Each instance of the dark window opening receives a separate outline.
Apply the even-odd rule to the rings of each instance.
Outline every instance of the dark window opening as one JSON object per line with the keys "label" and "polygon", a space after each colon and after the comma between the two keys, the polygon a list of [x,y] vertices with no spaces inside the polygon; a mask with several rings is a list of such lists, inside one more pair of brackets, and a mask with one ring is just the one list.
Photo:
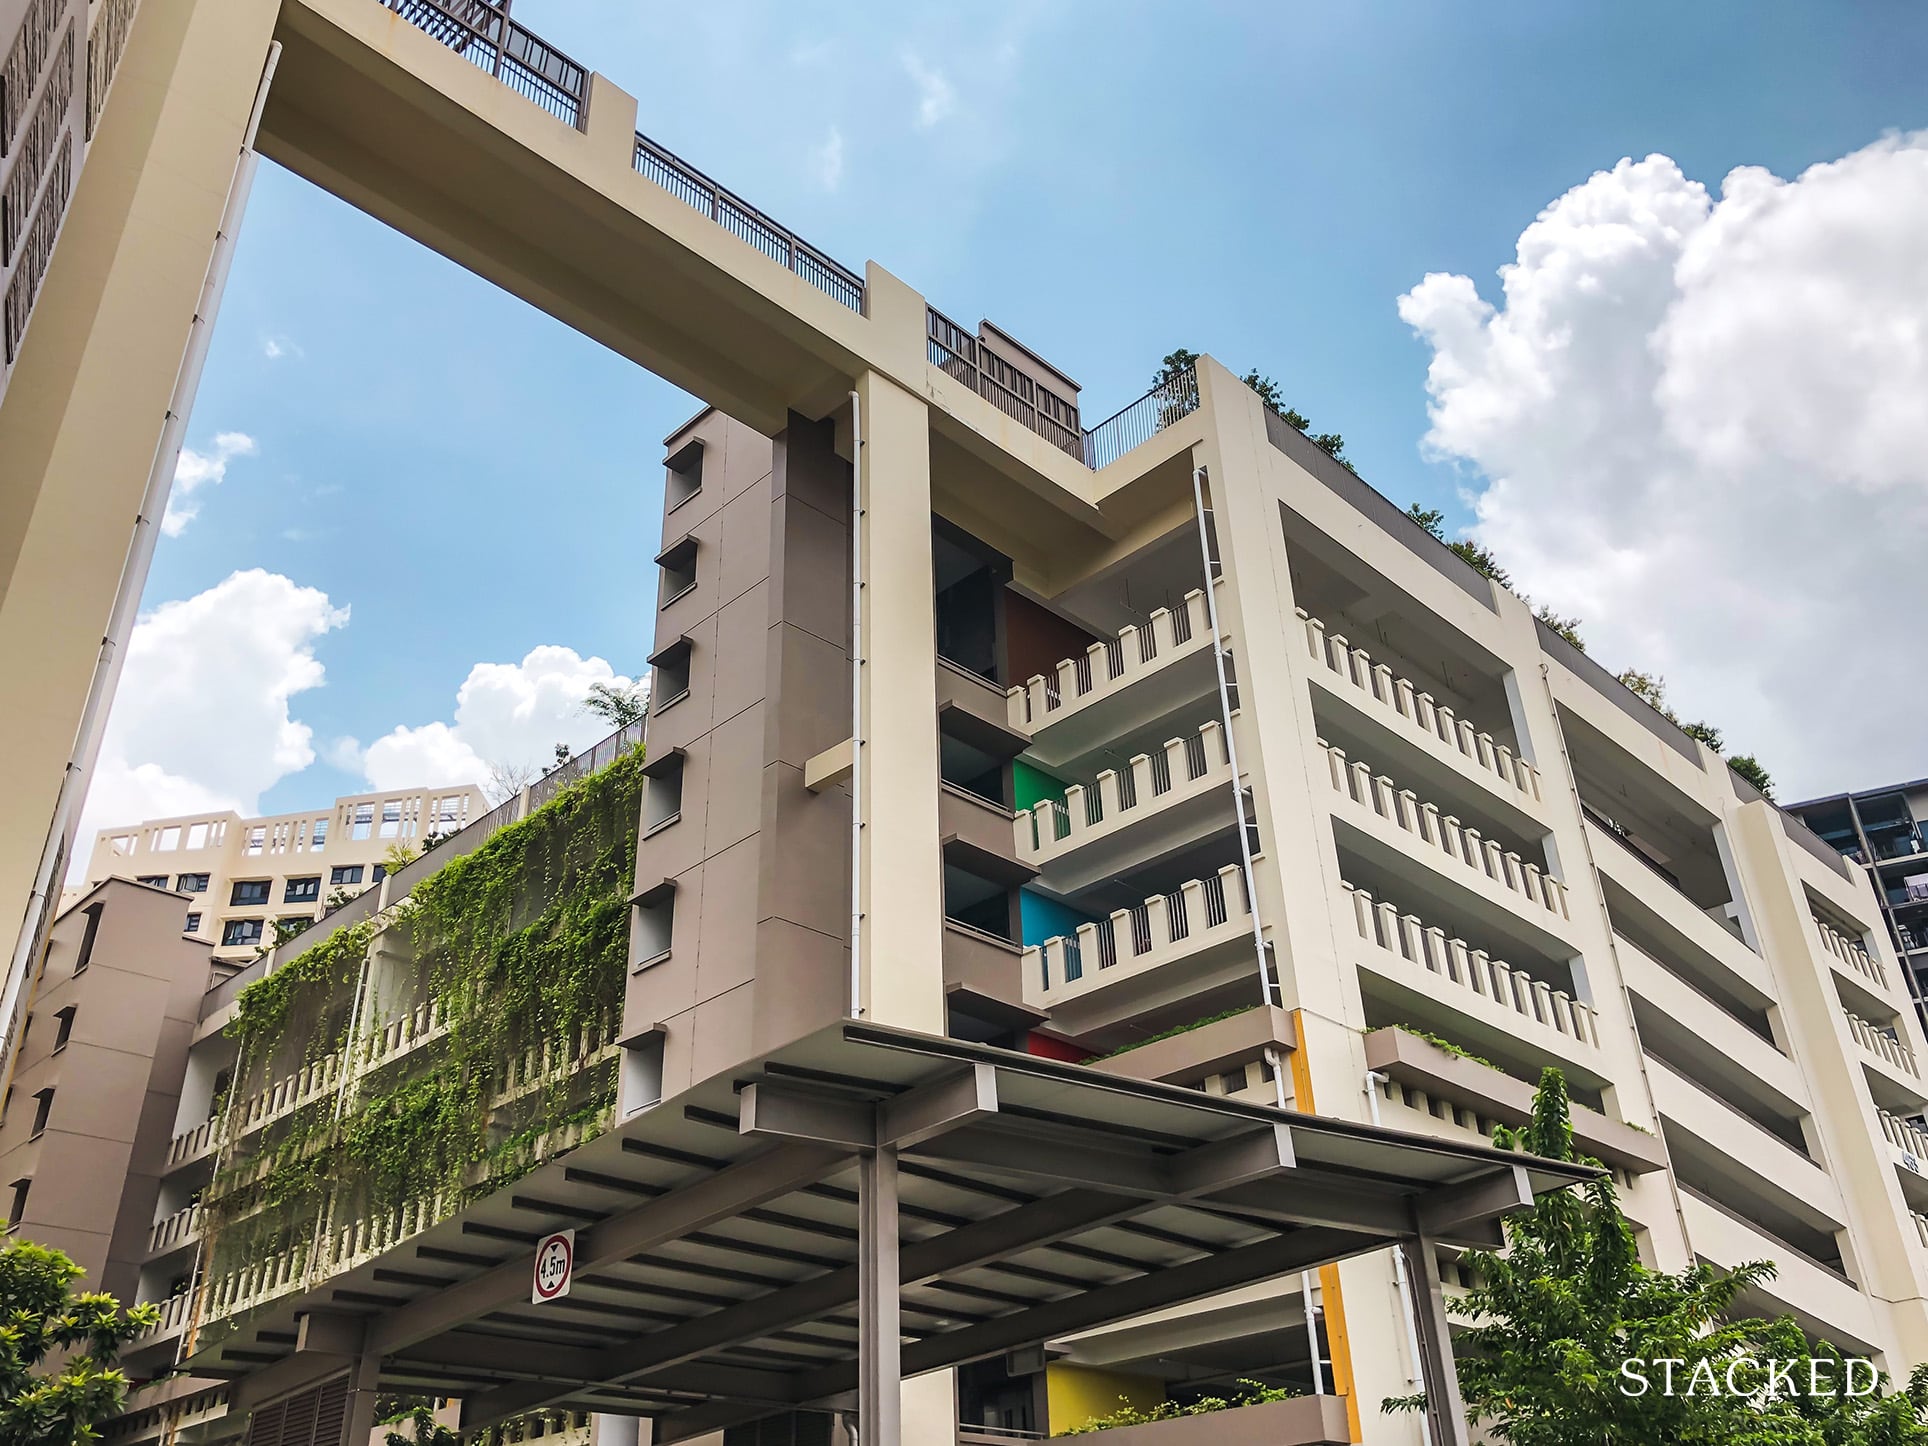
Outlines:
{"label": "dark window opening", "polygon": [[286,881],[284,889],[284,902],[314,902],[320,898],[320,879],[318,875],[299,878],[290,878]]}
{"label": "dark window opening", "polygon": [[12,1185],[12,1198],[9,1209],[7,1224],[7,1232],[12,1233],[19,1227],[24,1215],[31,1183],[31,1177],[16,1180]]}
{"label": "dark window opening", "polygon": [[239,906],[262,905],[270,902],[271,892],[271,880],[237,880],[231,887],[231,905]]}
{"label": "dark window opening", "polygon": [[176,881],[176,891],[184,893],[205,893],[210,887],[210,875],[204,871],[198,873],[186,873],[178,875]]}
{"label": "dark window opening", "polygon": [[363,880],[363,865],[352,865],[350,866],[337,866],[331,869],[329,882],[333,885],[360,884]]}
{"label": "dark window opening", "polygon": [[655,558],[660,570],[659,589],[659,607],[666,606],[697,585],[697,539],[693,536],[687,536],[661,553]]}
{"label": "dark window opening", "polygon": [[76,975],[86,969],[91,962],[97,940],[104,905],[97,903],[87,907],[85,911],[86,923],[74,971]]}
{"label": "dark window opening", "polygon": [[666,511],[674,511],[697,494],[702,489],[704,442],[693,439],[667,460],[665,486]]}
{"label": "dark window opening", "polygon": [[56,1013],[57,1029],[53,1051],[58,1052],[69,1042],[78,1006],[69,1005]]}
{"label": "dark window opening", "polygon": [[659,712],[688,695],[690,689],[692,645],[688,638],[679,638],[660,651],[649,660],[655,671],[651,693],[654,711]]}
{"label": "dark window opening", "polygon": [[263,921],[259,919],[231,919],[224,924],[221,943],[225,948],[257,944],[261,939],[263,932]]}
{"label": "dark window opening", "polygon": [[670,750],[645,765],[646,782],[643,819],[645,832],[664,826],[679,818],[681,813],[684,775],[684,755],[681,750]]}
{"label": "dark window opening", "polygon": [[36,1103],[30,1138],[38,1138],[46,1129],[55,1092],[53,1088],[39,1090],[34,1096]]}

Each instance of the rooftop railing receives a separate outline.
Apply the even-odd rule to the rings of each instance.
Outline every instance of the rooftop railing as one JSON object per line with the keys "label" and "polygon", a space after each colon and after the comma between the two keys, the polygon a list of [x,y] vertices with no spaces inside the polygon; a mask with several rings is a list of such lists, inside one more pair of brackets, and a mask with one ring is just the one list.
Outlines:
{"label": "rooftop railing", "polygon": [[1083,451],[1085,463],[1095,471],[1140,445],[1199,407],[1199,387],[1195,368],[1189,366],[1180,374],[1167,380],[1083,434]]}
{"label": "rooftop railing", "polygon": [[634,166],[638,172],[838,302],[860,314],[864,313],[865,283],[861,277],[809,245],[785,228],[639,132],[635,139]]}
{"label": "rooftop railing", "polygon": [[587,83],[587,70],[510,18],[510,0],[387,0],[380,3],[572,127],[580,128]]}
{"label": "rooftop railing", "polygon": [[1079,461],[1084,459],[1084,436],[1078,428],[1077,405],[1043,386],[982,345],[979,339],[937,310],[927,307],[927,354],[929,362],[965,384],[1009,416]]}

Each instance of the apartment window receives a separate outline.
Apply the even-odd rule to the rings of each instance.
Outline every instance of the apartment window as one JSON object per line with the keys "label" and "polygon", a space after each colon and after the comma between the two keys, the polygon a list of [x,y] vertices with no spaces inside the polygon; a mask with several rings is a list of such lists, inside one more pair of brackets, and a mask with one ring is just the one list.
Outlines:
{"label": "apartment window", "polygon": [[388,871],[386,864],[378,863],[371,866],[370,878],[372,882],[378,882],[386,876]]}
{"label": "apartment window", "polygon": [[702,489],[704,444],[699,440],[692,440],[668,459],[665,490],[666,510],[672,512],[696,495]]}
{"label": "apartment window", "polygon": [[136,882],[143,885],[164,889],[167,887],[168,875],[162,874],[158,875],[142,875],[136,877]]}
{"label": "apartment window", "polygon": [[76,975],[85,970],[90,964],[97,940],[104,905],[97,903],[87,907],[85,911],[86,922],[83,935],[74,969]]}
{"label": "apartment window", "polygon": [[634,968],[639,970],[669,956],[672,943],[676,885],[667,879],[638,895],[635,901],[632,933]]}
{"label": "apartment window", "polygon": [[688,695],[690,685],[692,644],[688,637],[680,637],[648,659],[655,671],[651,692],[654,711],[659,713]]}
{"label": "apartment window", "polygon": [[284,903],[319,901],[321,883],[319,875],[287,879],[284,888]]}
{"label": "apartment window", "polygon": [[210,886],[210,874],[205,872],[185,873],[177,875],[175,888],[178,893],[206,893]]}
{"label": "apartment window", "polygon": [[374,804],[370,802],[355,804],[350,814],[349,833],[351,840],[360,841],[372,838],[374,815]]}
{"label": "apartment window", "polygon": [[681,815],[684,775],[684,755],[681,749],[670,749],[648,762],[643,770],[646,778],[644,808],[644,833],[669,825]]}
{"label": "apartment window", "polygon": [[7,1219],[7,1231],[10,1235],[19,1227],[24,1215],[31,1183],[31,1177],[17,1179],[11,1186],[12,1196]]}
{"label": "apartment window", "polygon": [[259,856],[265,851],[267,832],[266,825],[258,825],[250,828],[247,832],[244,844],[244,853],[250,856]]}
{"label": "apartment window", "polygon": [[659,554],[655,560],[660,569],[659,592],[659,606],[667,606],[681,596],[695,587],[697,580],[697,560],[698,542],[694,536],[687,536]]}
{"label": "apartment window", "polygon": [[310,851],[324,851],[329,825],[329,818],[324,817],[314,820],[309,845]]}
{"label": "apartment window", "polygon": [[201,912],[189,912],[186,916],[183,929],[184,933],[198,933],[202,917]]}
{"label": "apartment window", "polygon": [[70,1038],[78,1006],[69,1005],[56,1013],[57,1027],[56,1037],[53,1046],[53,1052],[57,1053],[65,1047]]}
{"label": "apartment window", "polygon": [[231,905],[236,906],[264,905],[270,902],[271,892],[271,880],[237,880],[231,887]]}
{"label": "apartment window", "polygon": [[45,1132],[55,1091],[50,1086],[35,1093],[35,1111],[29,1139],[37,1138]]}
{"label": "apartment window", "polygon": [[336,866],[331,869],[329,879],[330,885],[360,884],[363,880],[363,865],[350,865],[348,866]]}
{"label": "apartment window", "polygon": [[263,921],[259,919],[231,919],[224,923],[221,942],[223,947],[232,947],[259,944],[263,933]]}

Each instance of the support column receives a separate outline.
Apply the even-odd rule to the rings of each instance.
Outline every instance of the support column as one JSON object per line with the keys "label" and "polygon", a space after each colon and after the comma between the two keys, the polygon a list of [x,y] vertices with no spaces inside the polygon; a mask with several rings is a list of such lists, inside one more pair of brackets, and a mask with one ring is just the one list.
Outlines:
{"label": "support column", "polygon": [[361,1446],[369,1440],[376,1423],[381,1356],[373,1352],[365,1352],[357,1357],[351,1376],[342,1446]]}
{"label": "support column", "polygon": [[941,953],[943,907],[938,798],[938,739],[934,721],[936,668],[928,408],[924,402],[873,371],[857,382],[863,445],[859,464],[864,512],[863,721],[862,971],[857,984],[867,1020],[942,1034],[945,1024]]}
{"label": "support column", "polygon": [[1398,1248],[1406,1260],[1408,1281],[1414,1296],[1415,1317],[1429,1441],[1432,1446],[1469,1446],[1470,1442],[1453,1354],[1447,1313],[1433,1242],[1423,1235],[1403,1240]]}
{"label": "support column", "polygon": [[859,1171],[859,1414],[860,1446],[899,1446],[902,1408],[897,1152],[892,1147],[880,1147],[861,1156]]}

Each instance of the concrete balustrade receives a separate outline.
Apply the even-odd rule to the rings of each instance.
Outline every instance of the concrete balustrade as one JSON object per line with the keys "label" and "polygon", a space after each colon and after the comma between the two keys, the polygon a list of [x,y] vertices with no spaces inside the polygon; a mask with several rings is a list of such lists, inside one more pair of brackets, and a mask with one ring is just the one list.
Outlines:
{"label": "concrete balustrade", "polygon": [[158,1252],[187,1244],[198,1238],[201,1232],[201,1208],[199,1204],[193,1204],[157,1222],[150,1231],[149,1252]]}
{"label": "concrete balustrade", "polygon": [[1229,780],[1230,765],[1221,723],[1209,720],[1192,736],[1167,741],[1157,753],[1134,755],[1125,774],[1109,770],[1099,775],[1092,787],[1076,783],[1067,788],[1063,802],[1048,799],[1015,814],[1014,827],[1018,857],[1032,865],[1061,855],[1100,835],[1212,787],[1224,787]]}
{"label": "concrete balustrade", "polygon": [[1897,1037],[1849,1011],[1843,1010],[1851,1033],[1863,1049],[1910,1076],[1920,1078],[1919,1065],[1912,1049]]}
{"label": "concrete balustrade", "polygon": [[1889,1142],[1921,1164],[1924,1168],[1928,1168],[1928,1132],[1914,1122],[1877,1108],[1877,1115],[1882,1132]]}
{"label": "concrete balustrade", "polygon": [[1813,919],[1824,949],[1835,958],[1885,990],[1889,987],[1885,969],[1879,961],[1870,954],[1862,940],[1845,934],[1816,914]]}
{"label": "concrete balustrade", "polygon": [[1366,763],[1348,758],[1345,751],[1320,738],[1317,742],[1328,758],[1327,774],[1335,790],[1352,802],[1391,822],[1459,864],[1479,872],[1531,904],[1567,920],[1570,916],[1565,885],[1538,866],[1481,834],[1452,815],[1442,815],[1435,803],[1419,800],[1412,790],[1398,788],[1390,778],[1374,773]]}
{"label": "concrete balustrade", "polygon": [[1329,633],[1324,623],[1301,608],[1295,610],[1304,630],[1309,653],[1315,662],[1353,685],[1402,722],[1402,730],[1422,734],[1462,755],[1479,770],[1495,775],[1514,790],[1537,803],[1542,796],[1538,769],[1507,747],[1416,687],[1382,663],[1375,663],[1364,648],[1355,646],[1341,634]]}
{"label": "concrete balustrade", "polygon": [[193,1161],[219,1147],[225,1137],[222,1119],[216,1115],[196,1126],[175,1136],[170,1143],[167,1162],[170,1169]]}
{"label": "concrete balustrade", "polygon": [[1518,1014],[1545,1025],[1586,1045],[1600,1046],[1596,1012],[1584,1002],[1456,938],[1448,938],[1439,927],[1425,925],[1416,915],[1400,913],[1394,906],[1342,880],[1361,939]]}
{"label": "concrete balustrade", "polygon": [[1206,879],[1185,881],[1173,894],[1153,896],[1134,908],[1115,911],[1106,919],[1080,924],[1073,936],[1055,936],[1023,951],[1023,978],[1027,1002],[1053,1003],[1119,978],[1133,976],[1250,933],[1250,908],[1239,867],[1228,865]]}
{"label": "concrete balustrade", "polygon": [[1210,647],[1211,637],[1208,604],[1204,593],[1196,588],[1186,593],[1176,609],[1154,609],[1144,626],[1127,626],[1115,640],[1091,643],[1084,653],[1058,662],[1049,675],[1033,675],[1025,684],[1007,689],[1009,721],[1014,728],[1035,731],[1083,707],[1155,673],[1179,657]]}
{"label": "concrete balustrade", "polygon": [[138,1350],[141,1346],[178,1334],[185,1329],[190,1317],[193,1298],[192,1291],[183,1291],[154,1302],[160,1309],[160,1318],[154,1327],[130,1343],[128,1350]]}

